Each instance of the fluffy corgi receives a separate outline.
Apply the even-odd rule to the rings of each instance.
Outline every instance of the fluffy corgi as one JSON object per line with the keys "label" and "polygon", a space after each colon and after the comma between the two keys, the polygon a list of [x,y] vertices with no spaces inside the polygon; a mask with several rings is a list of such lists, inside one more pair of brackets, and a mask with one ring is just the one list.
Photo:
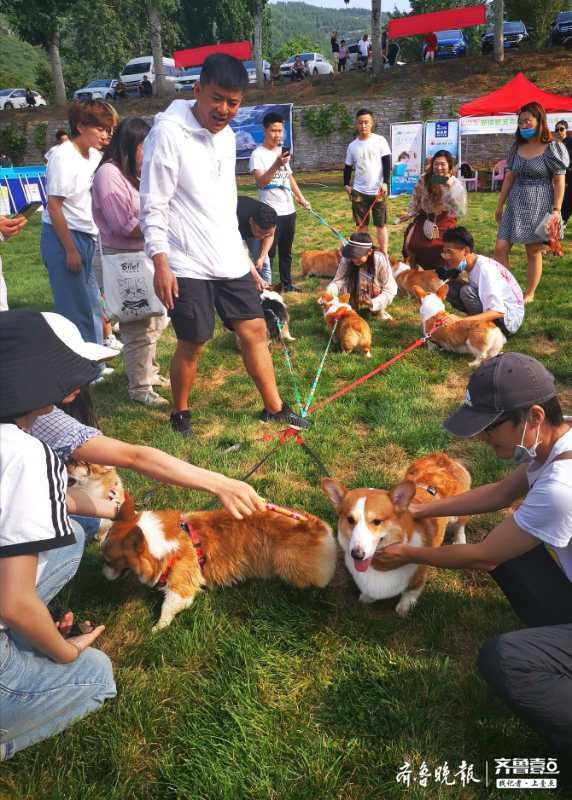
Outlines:
{"label": "fluffy corgi", "polygon": [[289,314],[284,300],[280,292],[282,287],[280,284],[263,290],[260,295],[261,303],[267,327],[269,342],[281,343],[281,339],[279,327],[279,322],[282,330],[282,336],[285,341],[293,341],[296,339],[291,334],[289,328]]}
{"label": "fluffy corgi", "polygon": [[[491,321],[473,321],[464,317],[448,314],[449,318],[454,317],[455,321],[437,329],[433,334],[429,343],[429,347],[440,347],[448,351],[460,353],[471,353],[475,359],[469,363],[469,367],[478,367],[483,361],[499,354],[507,341],[501,330]],[[432,329],[437,322],[446,314],[444,300],[448,292],[448,285],[444,284],[434,293],[428,293],[419,287],[414,287],[414,293],[420,302],[420,314],[424,333]]]}
{"label": "fluffy corgi", "polygon": [[239,521],[223,510],[185,514],[173,510],[136,512],[131,498],[127,496],[119,514],[103,544],[104,574],[111,581],[129,569],[146,585],[162,589],[165,595],[159,620],[152,630],[166,628],[181,610],[189,607],[201,589],[225,586],[250,578],[280,578],[299,588],[326,586],[334,576],[336,561],[336,544],[329,525],[314,515],[298,512],[298,519],[268,511],[257,513]]}
{"label": "fluffy corgi", "polygon": [[304,276],[312,276],[333,278],[337,270],[340,258],[340,253],[336,250],[327,251],[317,250],[307,250],[302,253],[299,266],[301,271]]}
{"label": "fluffy corgi", "polygon": [[438,276],[436,270],[424,270],[420,268],[414,268],[402,261],[390,259],[393,276],[398,286],[399,292],[403,295],[414,296],[413,287],[418,286],[428,292],[436,292],[443,285],[443,281]]}
{"label": "fluffy corgi", "polygon": [[349,303],[349,294],[341,294],[337,299],[329,292],[325,292],[318,298],[318,304],[322,306],[324,316],[329,328],[332,328],[337,320],[336,336],[344,353],[349,354],[358,346],[367,358],[371,358],[371,330],[368,324],[358,313],[354,311]]}
{"label": "fluffy corgi", "polygon": [[441,546],[449,522],[454,526],[456,543],[464,543],[466,518],[428,518],[420,520],[413,519],[407,508],[412,501],[423,503],[469,491],[471,483],[470,475],[463,466],[442,452],[417,460],[410,465],[402,482],[389,491],[369,488],[349,490],[339,482],[326,478],[322,480],[323,491],[335,508],[338,516],[337,540],[344,554],[346,566],[361,592],[359,600],[363,603],[399,596],[399,601],[395,609],[398,615],[405,616],[415,604],[424,588],[429,567],[412,564],[392,569],[379,563],[378,554],[383,547],[397,542],[416,546]]}
{"label": "fluffy corgi", "polygon": [[[124,486],[119,475],[114,467],[71,460],[67,465],[68,479],[68,486],[76,486],[92,498],[98,499],[113,500],[123,504],[125,497]],[[112,524],[111,520],[101,519],[99,529],[96,538],[100,541],[104,539]]]}

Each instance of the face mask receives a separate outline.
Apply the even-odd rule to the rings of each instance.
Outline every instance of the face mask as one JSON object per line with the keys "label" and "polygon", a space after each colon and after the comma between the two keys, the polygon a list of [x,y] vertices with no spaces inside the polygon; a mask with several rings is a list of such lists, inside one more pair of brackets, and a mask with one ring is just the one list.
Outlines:
{"label": "face mask", "polygon": [[519,127],[520,136],[526,140],[534,138],[536,136],[537,130],[536,128],[525,128]]}
{"label": "face mask", "polygon": [[532,462],[536,457],[536,453],[539,440],[540,428],[538,428],[535,443],[528,449],[524,444],[524,438],[527,425],[527,420],[525,423],[520,444],[515,446],[512,459],[514,463],[518,464],[518,465]]}
{"label": "face mask", "polygon": [[459,263],[457,266],[457,271],[458,269],[459,273],[463,272],[466,268],[467,266],[467,262],[466,258],[463,258]]}

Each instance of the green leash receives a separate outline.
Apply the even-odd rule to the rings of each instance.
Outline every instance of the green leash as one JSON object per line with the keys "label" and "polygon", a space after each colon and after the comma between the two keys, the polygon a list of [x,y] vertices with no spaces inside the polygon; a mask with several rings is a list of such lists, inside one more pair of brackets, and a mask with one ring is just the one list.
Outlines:
{"label": "green leash", "polygon": [[314,380],[308,394],[305,405],[301,411],[301,416],[304,418],[307,414],[312,402],[316,389],[324,367],[326,359],[336,331],[338,323],[338,320],[336,320],[331,332],[330,337],[317,370]]}
{"label": "green leash", "polygon": [[279,332],[285,358],[290,375],[294,397],[296,403],[300,412],[303,410],[303,403],[297,382],[292,363],[286,342],[283,336],[283,327],[281,322],[277,315],[269,308],[270,313],[274,316]]}

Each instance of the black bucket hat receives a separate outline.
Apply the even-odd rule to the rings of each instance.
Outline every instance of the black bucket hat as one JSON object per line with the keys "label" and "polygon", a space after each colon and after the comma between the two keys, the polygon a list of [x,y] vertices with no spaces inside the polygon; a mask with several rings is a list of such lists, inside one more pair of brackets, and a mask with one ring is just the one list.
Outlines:
{"label": "black bucket hat", "polygon": [[[51,404],[57,404],[73,390],[94,380],[100,374],[100,366],[95,362],[78,355],[54,330],[42,313],[25,310],[9,310],[0,313],[0,419],[11,419]],[[109,350],[110,355],[114,355],[115,351]]]}

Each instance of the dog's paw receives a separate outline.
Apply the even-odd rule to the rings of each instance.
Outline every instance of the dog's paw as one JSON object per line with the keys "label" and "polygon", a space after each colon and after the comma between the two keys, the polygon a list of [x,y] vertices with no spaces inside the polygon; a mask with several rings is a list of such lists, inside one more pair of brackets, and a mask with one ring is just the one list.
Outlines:
{"label": "dog's paw", "polygon": [[363,604],[371,604],[375,602],[375,598],[374,598],[370,596],[365,593],[361,593],[359,597],[358,601]]}
{"label": "dog's paw", "polygon": [[164,629],[170,625],[170,621],[162,620],[164,621],[159,620],[151,629],[152,633],[156,633]]}
{"label": "dog's paw", "polygon": [[415,605],[417,601],[417,597],[412,597],[405,594],[400,600],[395,609],[397,615],[403,618],[407,616],[411,610]]}
{"label": "dog's paw", "polygon": [[371,358],[372,356],[370,351],[368,351],[364,353],[365,357],[367,358]]}

